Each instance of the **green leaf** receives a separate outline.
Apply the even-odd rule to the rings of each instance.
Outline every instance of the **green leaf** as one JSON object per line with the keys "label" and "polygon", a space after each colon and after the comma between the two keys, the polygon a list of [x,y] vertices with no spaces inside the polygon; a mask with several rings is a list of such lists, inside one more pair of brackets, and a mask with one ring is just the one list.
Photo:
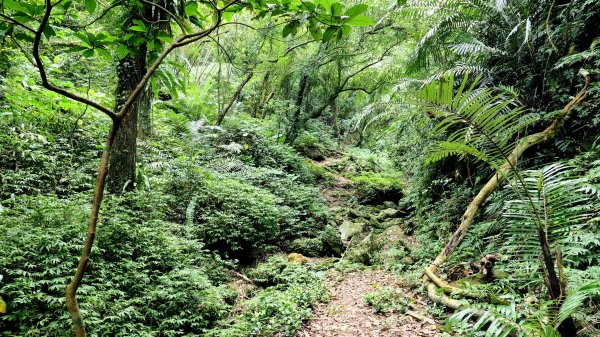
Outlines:
{"label": "green leaf", "polygon": [[87,50],[83,51],[82,55],[85,57],[93,57],[94,55],[94,49],[85,49]]}
{"label": "green leaf", "polygon": [[126,45],[121,44],[116,48],[116,52],[119,59],[122,59],[126,57],[130,52]]}
{"label": "green leaf", "polygon": [[131,26],[129,29],[133,31],[142,32],[147,32],[147,29],[145,27],[137,26]]}
{"label": "green leaf", "polygon": [[366,16],[360,15],[346,21],[346,24],[353,26],[370,26],[376,23],[370,18]]}
{"label": "green leaf", "polygon": [[315,41],[319,41],[322,39],[323,35],[322,29],[320,27],[316,27],[316,28],[310,31],[311,35]]}
{"label": "green leaf", "polygon": [[333,36],[337,31],[337,27],[333,26],[331,26],[327,28],[323,34],[322,40],[323,42],[327,42],[331,40]]}
{"label": "green leaf", "polygon": [[102,57],[108,60],[111,60],[112,58],[112,56],[109,51],[103,48],[95,48],[96,52]]}
{"label": "green leaf", "polygon": [[93,14],[95,12],[97,5],[97,1],[95,0],[85,0],[85,9],[91,14]]}
{"label": "green leaf", "polygon": [[368,9],[368,5],[364,4],[357,4],[348,9],[344,14],[346,16],[347,16],[351,19],[363,13]]}
{"label": "green leaf", "polygon": [[331,15],[334,16],[340,16],[342,12],[343,8],[343,6],[341,3],[337,2],[331,5]]}
{"label": "green leaf", "polygon": [[341,27],[341,31],[343,35],[349,35],[349,34],[351,31],[351,27],[349,25],[345,24]]}
{"label": "green leaf", "polygon": [[196,16],[198,13],[198,6],[197,2],[194,1],[187,4],[186,5],[184,10],[186,15],[190,17],[192,16]]}
{"label": "green leaf", "polygon": [[73,34],[73,35],[80,39],[86,46],[90,48],[93,47],[93,46],[89,38],[86,34],[79,32],[77,32]]}

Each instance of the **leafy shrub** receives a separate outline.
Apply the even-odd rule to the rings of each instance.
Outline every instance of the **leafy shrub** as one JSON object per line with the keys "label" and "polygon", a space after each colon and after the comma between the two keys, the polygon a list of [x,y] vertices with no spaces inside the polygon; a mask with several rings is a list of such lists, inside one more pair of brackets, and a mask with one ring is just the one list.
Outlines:
{"label": "leafy shrub", "polygon": [[264,263],[257,266],[257,268],[251,275],[255,283],[269,287],[258,292],[256,296],[242,303],[243,312],[219,323],[220,328],[215,329],[208,335],[224,337],[263,336],[272,336],[278,333],[282,333],[286,336],[293,336],[300,327],[303,320],[309,319],[311,312],[310,306],[317,302],[325,300],[329,294],[323,283],[324,275],[318,272],[310,271],[306,267],[294,264],[290,264],[284,256],[273,256]]}
{"label": "leafy shrub", "polygon": [[391,288],[387,287],[383,287],[371,293],[367,294],[364,298],[365,302],[369,305],[373,307],[373,310],[377,313],[390,313],[395,312],[400,313],[404,313],[411,307],[409,302],[398,289]]}
{"label": "leafy shrub", "polygon": [[265,190],[233,179],[223,178],[219,179],[208,179],[198,183],[188,209],[188,215],[195,223],[194,232],[208,247],[234,257],[248,256],[248,254],[264,252],[269,245],[273,243],[279,231],[279,222],[281,214],[276,205],[276,200],[272,194]]}
{"label": "leafy shrub", "polygon": [[[78,292],[80,304],[90,336],[125,335],[148,336],[174,336],[182,333],[199,334],[227,314],[233,294],[222,286],[216,287],[214,282],[225,282],[224,271],[228,264],[206,253],[202,244],[187,234],[190,230],[179,225],[157,220],[145,221],[145,214],[153,214],[150,210],[155,203],[147,198],[133,203],[133,207],[126,207],[121,198],[109,200],[98,229],[97,244],[93,250],[85,281]],[[50,197],[23,198],[12,199],[0,218],[0,246],[11,248],[11,254],[0,254],[0,293],[8,305],[8,313],[0,318],[0,335],[51,336],[70,336],[71,322],[65,308],[65,289],[73,274],[81,248],[89,211],[89,202],[86,197],[69,200],[60,200]],[[147,206],[138,210],[131,209],[142,204]],[[128,199],[135,199],[136,195],[128,195]],[[114,205],[122,205],[118,211]]]}

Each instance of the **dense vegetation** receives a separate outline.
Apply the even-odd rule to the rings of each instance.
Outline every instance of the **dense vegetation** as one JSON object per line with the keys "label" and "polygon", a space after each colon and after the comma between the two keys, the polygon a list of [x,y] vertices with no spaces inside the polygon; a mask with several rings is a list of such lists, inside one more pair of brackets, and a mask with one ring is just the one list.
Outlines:
{"label": "dense vegetation", "polygon": [[[325,281],[329,272],[380,268],[396,273],[406,285],[430,298],[428,312],[445,323],[444,336],[598,336],[600,332],[600,49],[600,2],[591,0],[554,1],[485,1],[185,0],[72,1],[68,0],[3,0],[0,9],[0,248],[0,336],[292,336],[311,315],[311,307],[329,297]],[[405,312],[409,302],[396,289],[384,288],[364,298],[378,312]]]}

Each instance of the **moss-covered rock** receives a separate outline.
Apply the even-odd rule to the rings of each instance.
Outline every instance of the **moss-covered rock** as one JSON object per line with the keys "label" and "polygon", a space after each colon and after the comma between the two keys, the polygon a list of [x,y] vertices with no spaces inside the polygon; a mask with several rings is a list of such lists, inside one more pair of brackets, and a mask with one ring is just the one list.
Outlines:
{"label": "moss-covered rock", "polygon": [[324,250],[322,255],[328,255],[330,254],[334,256],[341,256],[344,246],[338,231],[334,227],[330,226],[326,226],[319,236],[320,240],[322,241]]}
{"label": "moss-covered rock", "polygon": [[306,257],[301,254],[297,253],[290,253],[292,254],[288,254],[287,258],[290,263],[301,265],[307,262],[308,260]]}
{"label": "moss-covered rock", "polygon": [[322,255],[324,251],[324,245],[322,239],[317,237],[318,238],[301,238],[293,240],[288,246],[286,250],[297,252],[303,255],[311,257],[316,257]]}
{"label": "moss-covered rock", "polygon": [[350,240],[353,236],[359,233],[361,233],[366,223],[362,222],[356,222],[346,221],[339,227],[340,237],[342,241],[346,241]]}

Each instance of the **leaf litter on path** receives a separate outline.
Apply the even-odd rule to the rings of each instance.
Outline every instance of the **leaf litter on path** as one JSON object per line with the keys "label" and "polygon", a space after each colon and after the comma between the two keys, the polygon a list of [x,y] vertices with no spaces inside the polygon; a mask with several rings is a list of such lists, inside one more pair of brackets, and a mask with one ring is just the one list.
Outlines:
{"label": "leaf litter on path", "polygon": [[423,301],[417,295],[406,289],[401,289],[407,298],[413,298],[415,303],[415,311],[405,314],[395,313],[378,314],[364,301],[364,297],[382,287],[398,288],[398,282],[395,276],[382,271],[357,271],[345,274],[340,274],[339,281],[333,279],[330,286],[331,298],[328,302],[319,304],[314,307],[312,319],[305,323],[301,330],[297,333],[296,337],[411,337],[441,336],[438,331],[433,320],[418,312],[424,305]]}

